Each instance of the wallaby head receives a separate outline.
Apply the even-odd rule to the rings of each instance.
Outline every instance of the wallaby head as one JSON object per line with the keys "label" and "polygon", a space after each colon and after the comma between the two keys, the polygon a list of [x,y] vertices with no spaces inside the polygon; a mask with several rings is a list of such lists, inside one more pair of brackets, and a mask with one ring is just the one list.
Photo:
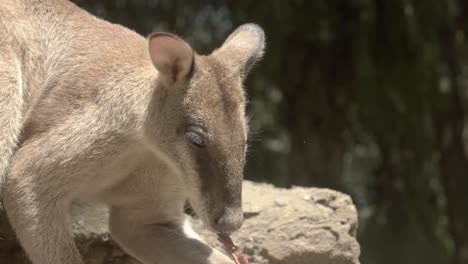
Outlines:
{"label": "wallaby head", "polygon": [[246,99],[243,82],[254,63],[261,58],[264,48],[264,31],[255,24],[246,24],[234,31],[221,47],[208,56],[197,55],[187,43],[175,36],[164,33],[157,33],[149,37],[149,51],[151,59],[159,74],[159,80],[165,94],[164,103],[159,104],[165,117],[164,121],[166,133],[171,134],[167,141],[171,142],[171,148],[165,150],[173,158],[182,170],[184,185],[190,204],[207,226],[220,233],[229,233],[239,228],[243,220],[241,193],[248,133],[248,126],[245,110]]}

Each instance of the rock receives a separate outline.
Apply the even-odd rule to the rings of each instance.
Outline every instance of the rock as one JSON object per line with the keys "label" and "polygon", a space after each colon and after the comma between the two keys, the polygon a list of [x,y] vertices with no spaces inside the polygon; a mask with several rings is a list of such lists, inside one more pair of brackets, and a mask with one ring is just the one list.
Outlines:
{"label": "rock", "polygon": [[[250,256],[251,263],[260,264],[268,263],[273,264],[359,264],[360,247],[356,239],[357,223],[357,216],[356,209],[349,196],[332,190],[315,188],[305,188],[295,187],[291,189],[280,189],[268,184],[259,184],[246,181],[244,185],[244,208],[246,219],[241,229],[231,237],[242,247],[244,253]],[[194,227],[203,237],[207,237],[209,241],[219,247],[214,234],[207,232],[199,221],[194,220]]]}
{"label": "rock", "polygon": [[[252,264],[359,264],[360,247],[356,239],[357,221],[357,213],[350,197],[344,194],[327,189],[295,187],[291,189],[285,189],[275,188],[271,185],[254,183],[246,181],[244,187],[244,201],[245,221],[243,227],[231,236],[242,248],[244,254],[248,255]],[[78,245],[87,263],[92,264],[135,264],[139,263],[125,254],[109,237],[107,224],[108,210],[102,206],[80,203],[74,205],[71,213],[73,221],[72,227]],[[0,216],[0,263],[19,264],[28,263],[21,249],[15,241],[13,234],[7,226],[5,218]],[[216,239],[216,235],[207,231],[199,220],[191,219],[194,227],[206,240],[209,244],[222,250]]]}

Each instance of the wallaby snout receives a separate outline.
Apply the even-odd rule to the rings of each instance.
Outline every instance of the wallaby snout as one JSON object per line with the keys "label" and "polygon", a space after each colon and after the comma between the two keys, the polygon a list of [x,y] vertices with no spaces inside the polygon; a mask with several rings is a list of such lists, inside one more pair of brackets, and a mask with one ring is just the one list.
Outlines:
{"label": "wallaby snout", "polygon": [[241,195],[242,185],[242,176],[233,177],[232,175],[227,177],[226,181],[221,188],[213,192],[214,195],[212,200],[213,204],[213,210],[211,215],[212,219],[212,229],[219,233],[232,233],[241,227],[243,223],[242,194]]}
{"label": "wallaby snout", "polygon": [[213,228],[214,229],[219,233],[227,233],[225,234],[231,233],[237,230],[242,226],[244,218],[243,217],[242,207],[237,207],[235,208],[225,208],[223,212],[218,216],[214,219]]}

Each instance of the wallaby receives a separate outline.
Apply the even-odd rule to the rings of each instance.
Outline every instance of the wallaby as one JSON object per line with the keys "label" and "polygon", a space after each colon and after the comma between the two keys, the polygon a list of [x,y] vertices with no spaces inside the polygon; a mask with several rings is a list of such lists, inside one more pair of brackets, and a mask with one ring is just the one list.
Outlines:
{"label": "wallaby", "polygon": [[218,233],[229,233],[238,229],[243,221],[241,194],[248,128],[245,112],[246,99],[242,83],[254,63],[261,58],[264,48],[264,32],[255,24],[246,24],[234,31],[220,48],[207,56],[197,55],[188,44],[178,37],[167,33],[157,33],[145,38],[126,28],[100,20],[67,0],[0,0],[0,172],[4,208],[22,246],[34,264],[83,264],[82,259],[67,227],[67,211],[71,202],[78,198],[91,199],[109,204],[111,234],[124,250],[143,263],[174,264],[180,263],[207,264],[221,264],[234,263],[229,258],[205,244],[185,221],[184,208],[187,199],[207,227]]}

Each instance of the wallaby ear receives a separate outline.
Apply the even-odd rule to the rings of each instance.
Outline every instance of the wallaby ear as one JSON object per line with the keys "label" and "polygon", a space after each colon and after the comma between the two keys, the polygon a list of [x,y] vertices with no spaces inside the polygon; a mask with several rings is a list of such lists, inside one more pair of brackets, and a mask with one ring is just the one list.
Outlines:
{"label": "wallaby ear", "polygon": [[187,77],[192,70],[194,58],[194,54],[192,48],[184,41],[178,37],[168,33],[154,33],[149,38],[149,53],[153,64],[160,73],[162,78],[169,85]]}
{"label": "wallaby ear", "polygon": [[250,24],[245,24],[239,27],[231,34],[220,48],[214,52],[215,56],[222,57],[222,60],[227,62],[230,66],[244,74],[248,73],[248,72],[256,62],[260,60],[264,52],[265,46],[265,34],[261,27],[255,24],[249,23]]}

